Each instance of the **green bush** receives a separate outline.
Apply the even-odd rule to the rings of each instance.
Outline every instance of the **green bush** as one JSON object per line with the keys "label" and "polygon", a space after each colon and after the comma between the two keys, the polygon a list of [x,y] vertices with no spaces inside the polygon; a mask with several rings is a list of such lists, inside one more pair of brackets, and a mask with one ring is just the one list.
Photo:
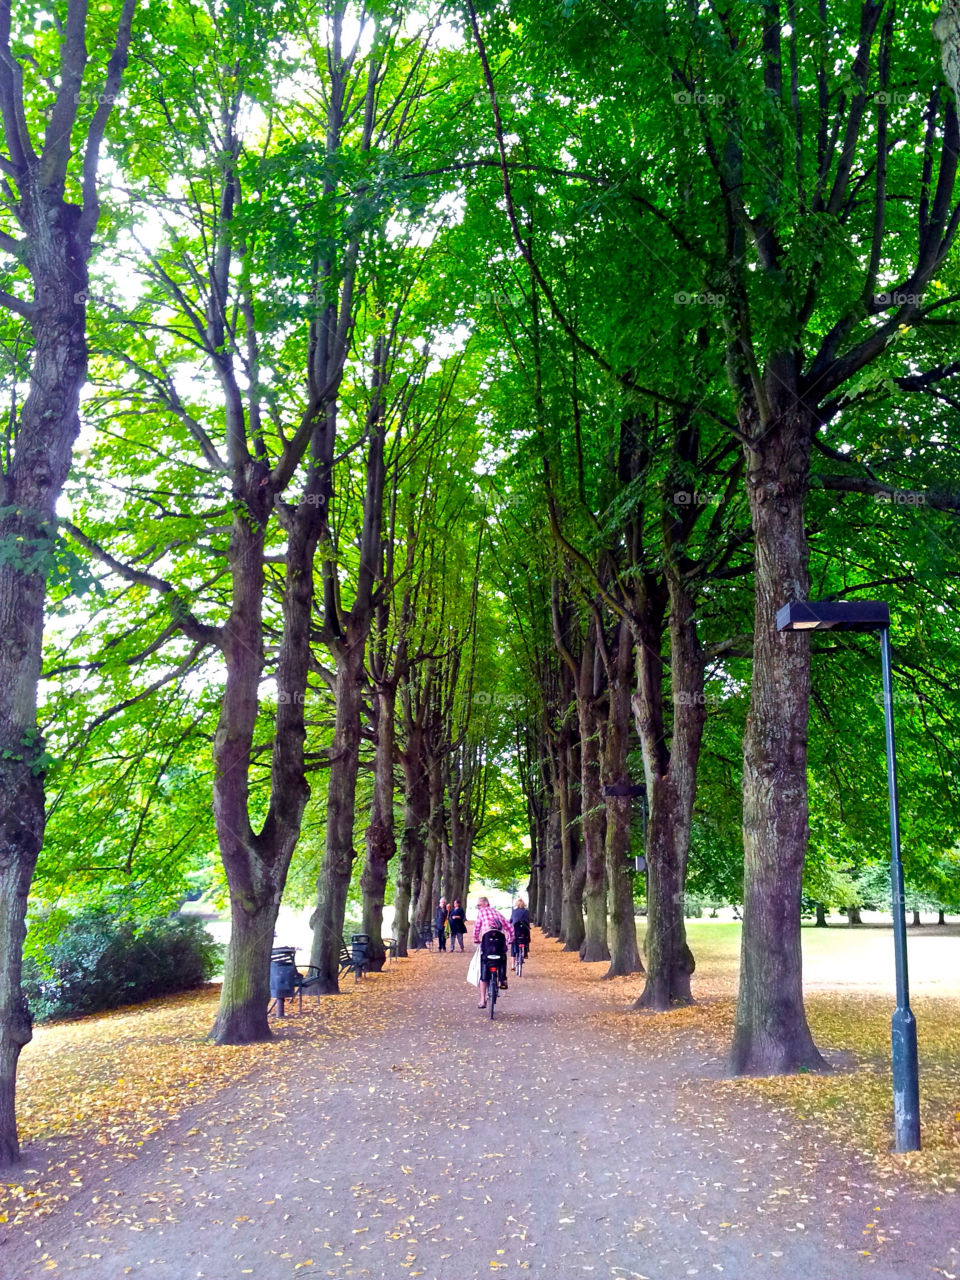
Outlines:
{"label": "green bush", "polygon": [[108,1009],[200,986],[219,970],[223,948],[209,937],[200,920],[181,917],[155,919],[142,923],[117,919],[107,908],[93,908],[65,921],[54,940],[47,940],[24,960],[23,987],[34,1018],[39,1021]]}

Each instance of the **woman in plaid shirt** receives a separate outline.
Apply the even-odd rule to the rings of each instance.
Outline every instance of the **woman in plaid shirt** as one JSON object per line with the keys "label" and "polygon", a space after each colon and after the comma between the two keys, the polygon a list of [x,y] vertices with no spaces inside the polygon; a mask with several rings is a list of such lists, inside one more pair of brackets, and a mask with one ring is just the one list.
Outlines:
{"label": "woman in plaid shirt", "polygon": [[[504,933],[508,944],[513,940],[513,929],[510,923],[494,908],[490,904],[486,896],[478,898],[477,913],[474,931],[474,943],[480,943],[484,935],[491,930],[499,930]],[[503,989],[507,988],[506,957],[504,953],[501,965],[500,984]],[[478,1007],[485,1008],[487,997],[487,983],[481,980],[480,985],[481,1002]]]}

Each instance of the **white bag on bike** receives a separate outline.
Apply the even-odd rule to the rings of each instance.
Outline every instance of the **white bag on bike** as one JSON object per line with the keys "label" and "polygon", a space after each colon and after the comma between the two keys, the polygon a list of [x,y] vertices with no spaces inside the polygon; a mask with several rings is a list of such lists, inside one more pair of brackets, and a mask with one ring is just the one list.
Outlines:
{"label": "white bag on bike", "polygon": [[478,946],[475,950],[470,962],[467,973],[467,982],[474,986],[478,986],[480,982],[481,970],[481,948]]}

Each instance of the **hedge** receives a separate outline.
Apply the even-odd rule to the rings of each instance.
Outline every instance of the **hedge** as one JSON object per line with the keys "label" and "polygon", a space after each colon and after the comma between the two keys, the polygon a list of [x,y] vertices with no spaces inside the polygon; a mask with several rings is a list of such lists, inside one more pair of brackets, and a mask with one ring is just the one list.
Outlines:
{"label": "hedge", "polygon": [[118,919],[108,910],[99,906],[69,918],[55,939],[24,958],[23,989],[34,1018],[39,1021],[109,1009],[199,987],[221,968],[223,947],[212,940],[200,921],[194,918],[170,917],[140,922]]}

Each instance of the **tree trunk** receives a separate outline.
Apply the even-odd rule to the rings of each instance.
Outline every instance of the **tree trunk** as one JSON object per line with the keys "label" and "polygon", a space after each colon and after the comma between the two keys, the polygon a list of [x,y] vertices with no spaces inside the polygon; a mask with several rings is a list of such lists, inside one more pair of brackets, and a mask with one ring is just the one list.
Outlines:
{"label": "tree trunk", "polygon": [[913,909],[913,918],[911,923],[911,927],[921,927],[922,923],[919,909]]}
{"label": "tree trunk", "polygon": [[432,926],[435,907],[439,896],[436,884],[442,852],[443,810],[443,785],[441,760],[432,753],[427,767],[428,781],[428,802],[427,831],[419,899],[416,906],[416,923],[421,936]]}
{"label": "tree trunk", "polygon": [[679,796],[671,778],[657,780],[652,789],[647,848],[647,924],[644,949],[647,973],[644,990],[635,1003],[635,1008],[654,1012],[692,1003],[691,976],[695,967],[692,954],[686,942],[684,908],[685,855],[681,856],[678,846],[684,826]]}
{"label": "tree trunk", "polygon": [[398,954],[406,957],[410,942],[412,889],[417,864],[422,863],[426,825],[429,814],[429,784],[422,756],[422,729],[414,728],[408,735],[408,740],[401,760],[404,773],[404,821],[396,888],[395,931],[398,942]]}
{"label": "tree trunk", "polygon": [[362,689],[366,633],[336,646],[336,714],[328,777],[325,851],[317,885],[317,906],[311,919],[313,938],[311,961],[317,971],[319,991],[325,994],[339,993],[339,959],[347,899],[356,851],[353,847],[356,793],[361,735]]}
{"label": "tree trunk", "polygon": [[663,704],[660,651],[661,624],[654,625],[649,635],[638,635],[638,689],[633,702],[643,750],[650,813],[647,837],[647,927],[645,940],[646,984],[635,1008],[661,1012],[679,1004],[692,1004],[691,978],[695,965],[685,934],[684,894],[698,766],[705,718],[703,654],[696,633],[693,602],[680,576],[670,566],[667,571],[670,610],[671,672],[673,711],[673,732],[667,749]]}
{"label": "tree trunk", "polygon": [[543,926],[544,902],[545,853],[547,841],[547,825],[542,803],[532,798],[530,802],[531,852],[531,872],[529,884],[529,909],[532,923],[538,927]]}
{"label": "tree trunk", "polygon": [[[22,1047],[32,1039],[32,1019],[21,989],[22,957],[28,892],[42,840],[44,808],[42,774],[31,775],[29,779],[16,779],[14,770],[5,762],[6,767],[0,766],[0,1168],[19,1159],[15,1103],[17,1063]],[[9,820],[15,812],[20,816],[19,830]],[[4,627],[3,610],[0,606],[0,628]],[[40,820],[39,831],[35,828],[38,816]],[[9,741],[5,732],[2,741]]]}
{"label": "tree trunk", "polygon": [[256,903],[244,904],[239,894],[231,893],[231,933],[225,959],[223,979],[217,1017],[209,1037],[219,1044],[242,1045],[272,1038],[267,1016],[269,1001],[269,959],[273,944],[281,892],[268,883],[263,883]]}
{"label": "tree trunk", "polygon": [[378,689],[376,698],[377,720],[377,736],[374,767],[374,789],[370,819],[366,834],[366,858],[361,880],[362,902],[362,930],[370,939],[369,959],[371,971],[378,972],[383,968],[386,957],[383,942],[383,909],[390,862],[396,851],[393,809],[394,788],[395,710],[395,686],[390,682],[383,682]]}
{"label": "tree trunk", "polygon": [[562,839],[561,844],[562,866],[562,884],[560,937],[566,951],[579,951],[584,937],[582,902],[585,880],[585,867],[579,837],[579,797],[571,784],[575,768],[578,775],[576,744],[571,743],[561,750],[560,765],[560,778],[562,813]]}
{"label": "tree trunk", "polygon": [[845,910],[848,918],[848,924],[851,926],[862,924],[861,913],[859,907],[850,907]]}
{"label": "tree trunk", "polygon": [[816,914],[816,927],[827,927],[826,910],[823,903],[819,902],[815,904]]}
{"label": "tree trunk", "polygon": [[[592,680],[587,684],[582,679],[578,707],[581,760],[581,824],[584,872],[584,902],[586,913],[584,936],[580,951],[580,959],[585,962],[609,961],[610,956],[607,941],[607,919],[605,845],[605,808],[602,795],[600,751],[600,730],[593,702]],[[593,644],[585,646],[584,658],[592,666]]]}
{"label": "tree trunk", "polygon": [[443,871],[442,894],[450,906],[455,898],[463,900],[463,867],[461,861],[461,851],[454,839],[454,831],[458,823],[458,817],[455,813],[453,778],[453,765],[450,752],[444,755],[442,770],[444,795],[449,806],[444,822],[442,838],[443,862]]}
{"label": "tree trunk", "polygon": [[527,886],[527,894],[531,921],[535,924],[539,924],[539,882],[538,873],[539,851],[539,826],[537,820],[531,816],[529,829],[531,845],[530,862],[530,874]]}
{"label": "tree trunk", "polygon": [[[7,2],[2,23],[0,94],[6,135],[4,167],[8,209],[18,225],[19,257],[30,273],[32,288],[29,319],[32,334],[27,395],[16,421],[6,421],[0,459],[0,1165],[19,1159],[15,1106],[16,1073],[21,1048],[32,1038],[31,1018],[21,989],[22,955],[28,893],[44,836],[46,756],[37,721],[37,690],[41,671],[46,585],[56,539],[56,507],[69,471],[79,426],[78,405],[87,372],[86,316],[88,265],[100,215],[97,176],[99,154],[110,111],[126,70],[134,2],[126,0],[115,26],[98,24],[98,41],[112,46],[100,109],[86,125],[76,107],[87,63],[88,26],[85,6],[71,8],[68,21],[59,30],[61,73],[51,108],[37,117],[23,99],[22,50],[11,49],[11,6]],[[2,305],[16,314],[20,307],[10,293]],[[8,245],[15,227],[6,226]]]}
{"label": "tree trunk", "polygon": [[[633,799],[629,796],[606,796],[606,866],[610,905],[610,965],[605,977],[609,978],[643,972],[637,941],[633,894],[632,833]],[[612,659],[609,684],[609,706],[602,760],[602,777],[604,785],[622,785],[630,782],[627,770],[628,741],[630,718],[630,690],[632,667],[632,636],[628,623],[621,618],[617,630],[616,650]]]}
{"label": "tree trunk", "polygon": [[945,925],[945,912],[943,908],[940,908],[938,912],[938,925],[942,926]]}
{"label": "tree trunk", "polygon": [[15,451],[8,472],[0,478],[0,1164],[16,1160],[19,1155],[14,1105],[16,1071],[20,1050],[31,1039],[31,1020],[21,989],[22,950],[28,893],[45,829],[44,788],[46,764],[37,721],[37,689],[40,677],[46,577],[55,540],[56,505],[70,466],[72,447],[79,428],[77,406],[87,367],[83,306],[73,301],[73,294],[86,288],[86,267],[56,220],[50,230],[60,275],[54,272],[43,293],[52,314],[36,327],[29,393],[18,422]]}
{"label": "tree trunk", "polygon": [[222,642],[227,674],[214,746],[214,813],[220,851],[230,891],[232,928],[225,963],[225,976],[211,1037],[217,1044],[242,1044],[268,1039],[269,966],[278,909],[309,794],[304,771],[304,704],[309,658],[309,631],[313,602],[312,564],[317,542],[317,509],[304,501],[296,511],[288,540],[283,608],[284,625],[277,665],[278,692],[269,810],[260,834],[253,833],[249,816],[249,758],[259,711],[259,688],[262,671],[262,616],[264,531],[269,512],[266,502],[265,464],[251,464],[243,470],[244,503],[234,520],[230,552],[234,598]]}
{"label": "tree trunk", "polygon": [[450,891],[446,896],[449,903],[456,897],[465,908],[469,891],[472,826],[471,810],[472,796],[472,775],[467,778],[463,758],[450,759],[446,775],[450,809],[449,830],[451,878]]}
{"label": "tree trunk", "polygon": [[[811,419],[794,401],[761,427],[758,414],[745,428],[755,443],[747,449],[747,481],[756,549],[754,654],[751,700],[744,743],[743,822],[745,868],[740,982],[732,1055],[733,1070],[738,1073],[768,1074],[826,1067],[808,1029],[803,1002],[800,932],[802,874],[808,836],[806,769],[810,682],[809,634],[776,631],[776,610],[790,600],[806,598],[808,590],[808,552],[803,515],[812,432]],[[790,353],[774,366],[767,389],[774,404],[782,404],[793,376],[794,356]]]}
{"label": "tree trunk", "polygon": [[551,807],[547,825],[547,836],[543,872],[543,920],[542,927],[547,936],[557,936],[560,928],[561,905],[562,868],[561,815],[558,808]]}

